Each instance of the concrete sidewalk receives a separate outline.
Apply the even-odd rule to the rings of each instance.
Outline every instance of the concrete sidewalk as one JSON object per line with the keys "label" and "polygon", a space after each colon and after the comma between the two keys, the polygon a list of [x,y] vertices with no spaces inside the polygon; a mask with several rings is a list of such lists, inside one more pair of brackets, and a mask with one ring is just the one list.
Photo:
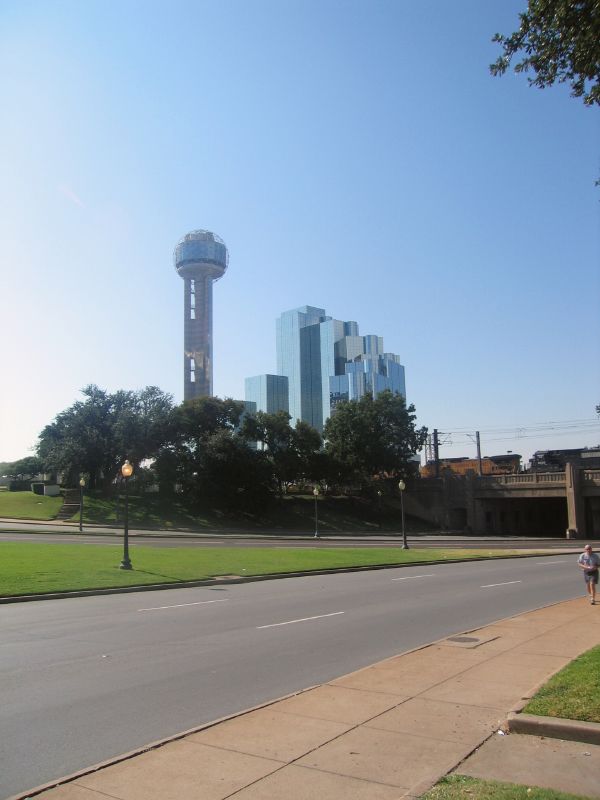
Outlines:
{"label": "concrete sidewalk", "polygon": [[580,599],[527,613],[395,657],[269,705],[202,728],[86,773],[36,795],[44,800],[218,800],[233,797],[237,800],[395,800],[420,797],[445,773],[458,772],[548,786],[549,774],[566,781],[571,793],[600,798],[600,747],[517,735],[500,736],[497,732],[509,713],[550,676],[576,656],[600,642],[600,608]]}

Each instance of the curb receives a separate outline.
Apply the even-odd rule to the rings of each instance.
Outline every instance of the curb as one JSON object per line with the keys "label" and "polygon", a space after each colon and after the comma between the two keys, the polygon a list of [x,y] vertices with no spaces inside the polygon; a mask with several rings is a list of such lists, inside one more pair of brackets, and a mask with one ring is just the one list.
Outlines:
{"label": "curb", "polygon": [[[5,800],[27,800],[44,792],[71,782],[86,775],[92,774],[107,767],[126,761],[175,741],[182,739],[190,735],[215,726],[226,721],[244,716],[254,711],[274,705],[288,698],[297,696],[327,684],[316,684],[265,702],[200,725],[187,730],[152,742],[120,755],[112,757],[46,783],[9,797]],[[436,783],[465,759],[463,758],[453,767],[439,774],[433,782],[423,781],[409,789],[402,797],[407,798],[417,798],[427,791]],[[444,636],[429,643],[417,646],[379,661],[376,665],[385,663],[395,659],[400,655],[405,656],[442,643],[449,637]],[[479,629],[475,628],[462,631],[455,635],[467,634]],[[496,623],[511,619],[516,615],[512,615],[496,620]],[[552,607],[568,601],[560,601],[541,608]],[[477,749],[490,736],[486,736],[471,752]],[[418,790],[420,795],[412,794]]]}
{"label": "curb", "polygon": [[79,778],[89,775],[111,766],[124,762],[171,743],[185,738],[190,735],[200,732],[232,719],[244,716],[253,712],[276,704],[281,701],[301,694],[316,688],[322,684],[318,684],[242,710],[216,719],[170,736],[149,743],[138,748],[108,759],[64,776],[52,780],[46,783],[9,797],[5,800],[27,800],[44,792],[72,782]]}
{"label": "curb", "polygon": [[121,587],[113,587],[23,595],[0,596],[0,605],[12,603],[51,600],[150,591],[192,588],[206,586],[236,584],[290,578],[337,574],[341,574],[418,566],[429,566],[487,561],[533,558],[540,557],[565,556],[564,552],[559,553],[535,553],[504,555],[490,557],[478,556],[471,558],[445,559],[441,561],[416,561],[408,563],[371,565],[352,567],[346,567],[251,576],[240,576],[233,578],[223,578],[215,577],[193,581],[177,582],[165,584],[146,584]]}
{"label": "curb", "polygon": [[547,717],[511,712],[507,719],[507,725],[510,733],[523,734],[580,742],[595,745],[600,745],[600,723],[577,721],[560,718]]}

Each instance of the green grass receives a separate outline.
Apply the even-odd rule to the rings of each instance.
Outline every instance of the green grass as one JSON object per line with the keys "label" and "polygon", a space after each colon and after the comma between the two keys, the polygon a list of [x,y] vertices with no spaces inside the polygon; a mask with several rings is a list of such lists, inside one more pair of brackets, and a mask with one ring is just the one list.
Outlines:
{"label": "green grass", "polygon": [[[281,499],[273,498],[269,506],[257,514],[243,513],[233,514],[214,508],[195,509],[189,506],[181,496],[166,499],[154,494],[130,497],[129,506],[130,519],[134,524],[157,528],[188,528],[204,530],[219,528],[242,529],[267,529],[275,531],[305,531],[314,529],[314,497],[290,495]],[[320,499],[318,507],[319,529],[324,533],[361,531],[359,532],[399,531],[401,527],[400,507],[396,508],[395,500],[391,497],[380,514],[372,502],[358,497],[328,496]],[[116,519],[116,500],[90,496],[84,500],[84,522],[101,523],[114,523]],[[406,522],[407,531],[426,531],[434,528],[427,523],[408,518]],[[119,515],[123,515],[123,498],[120,499]]]}
{"label": "green grass", "polygon": [[26,491],[18,492],[0,492],[0,517],[6,517],[18,519],[24,519],[47,520],[55,518],[62,504],[62,497],[49,497]]}
{"label": "green grass", "polygon": [[[2,542],[0,546],[0,593],[5,596],[85,589],[107,588],[198,580],[220,576],[249,576],[334,568],[451,560],[457,558],[474,558],[483,556],[480,550],[427,550],[392,548],[358,548],[328,549],[319,545],[316,549],[226,548],[164,548],[130,545],[130,555],[134,568],[131,572],[118,569],[122,554],[122,545],[26,543]],[[488,551],[484,556],[505,555],[511,551]]]}
{"label": "green grass", "polygon": [[[227,529],[234,530],[267,530],[279,532],[309,531],[314,529],[314,500],[313,496],[289,495],[281,499],[274,498],[267,508],[257,514],[241,513],[233,514],[211,507],[200,509],[191,507],[184,496],[164,498],[156,494],[130,495],[129,504],[129,516],[132,525],[151,528],[203,530]],[[362,497],[327,496],[318,500],[319,528],[323,533],[347,532],[376,533],[380,531],[397,532],[401,529],[400,507],[396,498],[387,498],[380,513],[376,504]],[[0,493],[0,517],[50,519],[56,517],[61,498],[44,498],[26,491]],[[119,501],[118,518],[116,498],[107,499],[92,493],[85,493],[83,523],[112,524],[123,518],[123,496]],[[430,524],[407,516],[406,523],[407,532],[434,530]],[[54,505],[38,504],[39,500],[54,501]],[[78,513],[72,518],[78,520]]]}
{"label": "green grass", "polygon": [[600,723],[600,646],[597,646],[578,657],[548,681],[524,709],[524,713],[583,721]]}
{"label": "green grass", "polygon": [[423,796],[423,800],[464,800],[468,798],[472,800],[588,800],[584,797],[544,788],[492,781],[481,780],[459,775],[454,775],[442,779],[439,783]]}

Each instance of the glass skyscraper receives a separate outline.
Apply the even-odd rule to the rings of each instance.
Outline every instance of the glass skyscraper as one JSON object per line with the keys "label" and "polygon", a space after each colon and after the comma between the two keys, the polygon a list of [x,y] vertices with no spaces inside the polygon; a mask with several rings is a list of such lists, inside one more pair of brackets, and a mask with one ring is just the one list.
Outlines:
{"label": "glass skyscraper", "polygon": [[300,418],[321,432],[327,419],[340,401],[358,399],[368,392],[374,396],[387,389],[406,397],[404,368],[398,355],[384,352],[383,338],[375,335],[360,336],[357,322],[336,320],[326,314],[325,309],[308,306],[302,307],[281,313],[276,325],[277,363],[278,376],[264,375],[246,379],[246,400],[257,402],[258,410],[266,410],[266,406],[282,405],[283,384],[269,383],[268,379],[287,378],[288,411],[294,424]]}
{"label": "glass skyscraper", "polygon": [[288,412],[288,380],[286,376],[266,374],[262,375],[250,377],[245,379],[245,398],[246,402],[255,403],[254,411],[262,411],[270,414],[280,411],[284,411]]}

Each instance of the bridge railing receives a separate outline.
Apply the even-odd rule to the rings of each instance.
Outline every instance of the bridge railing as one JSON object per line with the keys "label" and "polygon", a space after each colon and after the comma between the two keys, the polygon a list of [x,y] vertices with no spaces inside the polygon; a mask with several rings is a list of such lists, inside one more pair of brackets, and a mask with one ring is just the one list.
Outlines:
{"label": "bridge railing", "polygon": [[589,484],[596,485],[600,485],[600,470],[589,470],[583,469],[583,478],[584,482]]}
{"label": "bridge railing", "polygon": [[546,484],[565,484],[565,472],[540,473],[534,472],[531,473],[513,474],[503,475],[490,475],[478,477],[477,480],[484,484],[488,484],[493,483],[507,486],[512,485],[533,485],[541,483]]}

